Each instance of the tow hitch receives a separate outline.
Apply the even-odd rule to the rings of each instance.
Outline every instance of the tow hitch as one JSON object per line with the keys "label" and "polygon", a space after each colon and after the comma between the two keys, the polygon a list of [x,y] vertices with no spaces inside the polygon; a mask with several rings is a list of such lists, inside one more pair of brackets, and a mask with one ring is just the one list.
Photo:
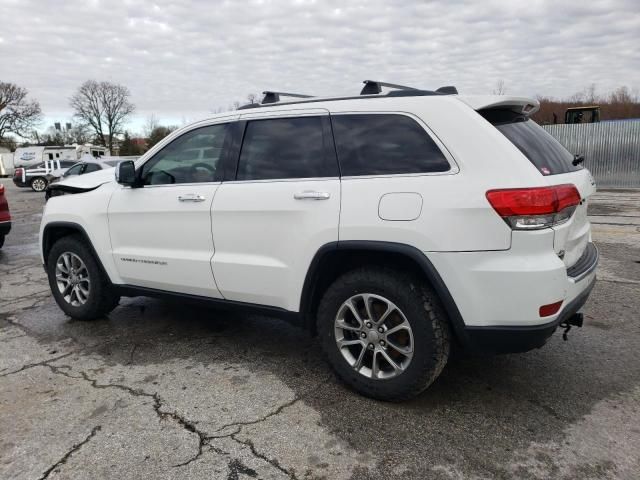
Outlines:
{"label": "tow hitch", "polygon": [[575,313],[563,322],[559,324],[560,327],[565,329],[562,335],[564,341],[568,341],[568,333],[573,326],[582,327],[583,325],[583,313]]}

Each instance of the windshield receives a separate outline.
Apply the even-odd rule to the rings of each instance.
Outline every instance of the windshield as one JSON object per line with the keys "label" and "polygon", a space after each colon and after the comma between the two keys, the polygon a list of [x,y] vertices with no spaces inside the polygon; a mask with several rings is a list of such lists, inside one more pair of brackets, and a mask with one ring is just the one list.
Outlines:
{"label": "windshield", "polygon": [[477,112],[491,123],[522,152],[543,175],[550,175],[566,173],[583,169],[581,165],[576,166],[572,164],[574,157],[569,151],[552,136],[535,122],[527,117],[508,110],[491,109]]}

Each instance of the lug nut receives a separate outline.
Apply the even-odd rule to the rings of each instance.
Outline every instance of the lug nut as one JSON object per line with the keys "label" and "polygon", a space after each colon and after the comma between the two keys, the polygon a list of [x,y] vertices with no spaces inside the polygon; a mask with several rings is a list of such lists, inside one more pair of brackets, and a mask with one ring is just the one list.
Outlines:
{"label": "lug nut", "polygon": [[368,348],[371,349],[369,350],[374,349],[374,347],[373,343],[369,343]]}
{"label": "lug nut", "polygon": [[379,327],[378,330],[379,333],[384,333],[384,329],[383,327]]}
{"label": "lug nut", "polygon": [[371,322],[367,322],[366,324],[367,328],[372,328],[372,326],[373,326]]}
{"label": "lug nut", "polygon": [[383,340],[380,340],[380,344],[381,346],[385,346],[386,344],[387,343]]}
{"label": "lug nut", "polygon": [[361,336],[362,338],[366,338],[367,334],[365,332],[361,332]]}

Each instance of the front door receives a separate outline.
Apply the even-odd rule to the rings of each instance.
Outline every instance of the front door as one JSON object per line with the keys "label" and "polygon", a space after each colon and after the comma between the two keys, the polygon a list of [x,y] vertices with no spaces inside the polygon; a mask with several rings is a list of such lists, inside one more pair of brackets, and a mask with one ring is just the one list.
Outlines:
{"label": "front door", "polygon": [[226,148],[225,142],[229,129],[227,124],[217,124],[195,128],[174,139],[143,164],[139,170],[142,186],[138,188],[121,186],[114,192],[109,207],[109,223],[114,260],[121,278],[127,284],[150,288],[217,298],[221,296],[216,286],[210,263],[214,250],[211,228],[211,207],[214,197],[220,185],[221,174],[218,168]]}
{"label": "front door", "polygon": [[246,114],[241,116],[239,135],[243,137],[241,149],[235,156],[238,160],[233,176],[219,187],[213,206],[213,233],[216,250],[213,260],[213,269],[218,286],[225,299],[277,307],[298,312],[302,287],[308,267],[319,248],[328,243],[337,241],[340,209],[340,181],[327,112],[319,109],[281,113],[280,115]]}

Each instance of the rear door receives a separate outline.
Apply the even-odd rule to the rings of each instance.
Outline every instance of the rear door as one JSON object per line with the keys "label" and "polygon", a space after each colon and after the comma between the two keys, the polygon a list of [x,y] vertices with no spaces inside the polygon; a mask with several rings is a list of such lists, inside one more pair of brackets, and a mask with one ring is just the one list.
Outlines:
{"label": "rear door", "polygon": [[326,243],[337,241],[340,206],[340,181],[327,110],[311,109],[277,113],[255,113],[242,115],[238,123],[236,161],[229,170],[227,180],[220,186],[213,204],[213,234],[216,250],[213,260],[213,271],[220,291],[226,299],[277,307],[293,311],[298,311],[302,287],[307,270],[315,253]]}

